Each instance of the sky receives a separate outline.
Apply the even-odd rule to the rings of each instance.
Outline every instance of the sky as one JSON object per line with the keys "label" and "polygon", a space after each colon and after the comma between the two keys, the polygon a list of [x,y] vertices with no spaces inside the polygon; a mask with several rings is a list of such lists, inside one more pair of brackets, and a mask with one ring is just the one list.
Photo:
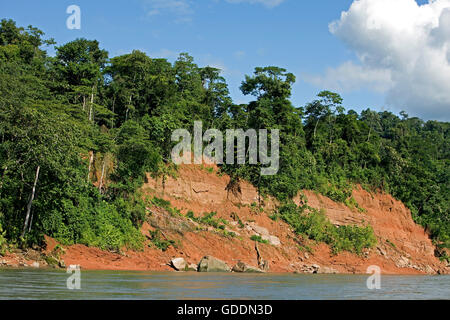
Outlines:
{"label": "sky", "polygon": [[[426,119],[450,121],[450,0],[321,0],[309,1],[287,0],[130,0],[126,1],[48,0],[34,1],[16,0],[0,2],[0,18],[14,19],[20,27],[32,25],[41,29],[60,44],[79,38],[96,39],[111,57],[128,53],[135,49],[143,51],[153,58],[166,58],[173,62],[181,52],[188,52],[200,66],[208,65],[222,69],[235,103],[245,103],[252,99],[241,94],[239,87],[245,76],[252,74],[255,67],[272,65],[282,67],[296,75],[297,81],[293,88],[292,103],[298,108],[313,100],[321,90],[330,90],[342,94],[345,108],[359,111],[369,108],[379,111],[388,110],[397,114],[404,110],[410,115]],[[67,29],[66,22],[70,15],[66,12],[69,5],[78,5],[81,11],[81,29]],[[53,54],[55,49],[49,48],[49,53]]]}

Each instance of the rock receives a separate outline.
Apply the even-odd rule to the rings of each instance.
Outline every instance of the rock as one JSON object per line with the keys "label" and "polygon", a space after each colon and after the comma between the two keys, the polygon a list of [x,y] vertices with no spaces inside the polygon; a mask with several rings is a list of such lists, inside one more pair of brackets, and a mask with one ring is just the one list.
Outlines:
{"label": "rock", "polygon": [[177,271],[185,271],[188,266],[188,265],[185,259],[183,258],[176,258],[171,260],[171,266]]}
{"label": "rock", "polygon": [[426,264],[425,271],[426,273],[432,275],[430,274],[435,274],[437,273],[431,266],[427,265]]}
{"label": "rock", "polygon": [[233,267],[232,271],[238,273],[264,273],[264,271],[258,268],[250,266],[240,261]]}
{"label": "rock", "polygon": [[281,246],[281,242],[278,237],[274,236],[270,236],[269,239],[269,243],[272,245],[277,246]]}
{"label": "rock", "polygon": [[381,247],[377,247],[377,249],[381,255],[386,256],[387,256],[387,255],[386,251],[382,248]]}
{"label": "rock", "polygon": [[169,214],[165,212],[161,213],[154,211],[149,210],[151,214],[148,216],[147,221],[152,227],[166,231],[176,232],[180,234],[183,234],[187,232],[192,232],[196,231],[196,230],[199,225],[191,220],[183,219],[179,217],[174,217]]}
{"label": "rock", "polygon": [[325,274],[338,274],[338,271],[336,269],[329,267],[322,267],[324,268],[320,268],[318,273]]}
{"label": "rock", "polygon": [[39,262],[36,262],[36,261],[32,263],[31,266],[31,267],[35,268],[39,268],[40,266]]}
{"label": "rock", "polygon": [[311,265],[303,265],[302,270],[304,273],[315,274],[319,273],[319,272],[321,268],[319,265],[315,264]]}
{"label": "rock", "polygon": [[198,271],[201,272],[230,272],[231,268],[224,262],[218,259],[211,256],[206,256],[200,260],[198,267]]}
{"label": "rock", "polygon": [[263,271],[264,272],[268,272],[270,268],[269,265],[269,261],[265,260],[261,260],[263,261],[260,261],[258,265],[259,269]]}
{"label": "rock", "polygon": [[197,272],[198,270],[198,265],[194,264],[190,264],[187,268],[187,271],[192,271]]}
{"label": "rock", "polygon": [[309,255],[306,251],[304,254],[304,257],[307,259],[309,259]]}
{"label": "rock", "polygon": [[264,236],[269,237],[270,235],[269,231],[266,228],[258,226],[259,225],[252,225],[252,229],[261,236]]}
{"label": "rock", "polygon": [[397,267],[404,268],[408,267],[410,264],[410,262],[408,258],[403,256],[397,261],[397,264],[396,262]]}
{"label": "rock", "polygon": [[268,243],[274,246],[280,246],[281,244],[281,242],[278,237],[274,236],[261,236],[262,240],[268,241]]}
{"label": "rock", "polygon": [[66,264],[65,264],[64,260],[60,260],[58,264],[60,268],[66,268]]}

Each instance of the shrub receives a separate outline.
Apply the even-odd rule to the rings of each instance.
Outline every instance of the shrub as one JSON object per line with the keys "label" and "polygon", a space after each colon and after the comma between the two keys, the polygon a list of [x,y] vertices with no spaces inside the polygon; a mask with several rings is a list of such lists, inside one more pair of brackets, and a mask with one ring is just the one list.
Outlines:
{"label": "shrub", "polygon": [[267,244],[270,242],[267,240],[262,239],[262,237],[258,235],[254,235],[249,238],[253,241],[255,241],[261,243]]}
{"label": "shrub", "polygon": [[156,230],[154,231],[150,231],[151,241],[156,247],[164,252],[168,250],[169,247],[174,245],[175,243],[175,241],[171,240],[165,240],[161,238],[161,234],[160,230]]}
{"label": "shrub", "polygon": [[6,231],[3,231],[2,226],[0,223],[0,255],[5,255],[6,251],[7,244],[5,236],[6,235]]}
{"label": "shrub", "polygon": [[327,218],[324,213],[315,209],[311,208],[306,205],[299,207],[292,203],[289,203],[279,208],[279,213],[282,219],[294,228],[295,232],[300,235],[306,235],[309,239],[325,243],[331,246],[333,253],[337,254],[341,251],[347,251],[361,255],[363,248],[371,248],[375,246],[376,242],[376,238],[371,227],[347,226],[342,226],[338,227],[333,225]]}
{"label": "shrub", "polygon": [[215,212],[207,213],[206,212],[202,218],[196,218],[193,212],[189,211],[186,216],[188,218],[198,223],[214,227],[216,229],[225,230],[225,228],[228,223],[227,221],[221,218],[216,218],[214,217],[218,214]]}

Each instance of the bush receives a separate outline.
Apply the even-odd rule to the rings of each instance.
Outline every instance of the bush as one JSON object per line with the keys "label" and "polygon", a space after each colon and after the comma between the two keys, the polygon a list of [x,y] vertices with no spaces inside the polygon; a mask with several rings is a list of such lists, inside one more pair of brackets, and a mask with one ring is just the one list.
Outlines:
{"label": "bush", "polygon": [[7,244],[5,236],[6,235],[6,231],[3,231],[2,226],[0,223],[0,255],[5,255],[6,251]]}
{"label": "bush", "polygon": [[225,230],[226,226],[228,223],[227,221],[221,218],[213,218],[218,214],[215,212],[207,213],[206,212],[202,218],[196,218],[193,212],[189,211],[186,216],[188,218],[198,223],[214,227],[216,229]]}
{"label": "bush", "polygon": [[323,242],[331,246],[333,253],[337,254],[342,251],[347,251],[361,255],[363,248],[371,248],[375,246],[376,242],[376,238],[371,227],[347,226],[336,227],[328,220],[324,213],[315,209],[311,208],[306,205],[299,207],[292,203],[289,203],[279,208],[279,213],[282,219],[294,228],[295,232],[300,235],[304,235],[311,239],[319,242]]}
{"label": "bush", "polygon": [[165,240],[161,238],[161,234],[160,230],[156,230],[154,231],[150,231],[151,241],[156,247],[164,252],[167,251],[170,246],[175,244],[175,241],[171,240]]}
{"label": "bush", "polygon": [[267,240],[262,239],[262,237],[258,235],[254,235],[249,238],[253,241],[255,241],[261,243],[267,244],[270,242]]}

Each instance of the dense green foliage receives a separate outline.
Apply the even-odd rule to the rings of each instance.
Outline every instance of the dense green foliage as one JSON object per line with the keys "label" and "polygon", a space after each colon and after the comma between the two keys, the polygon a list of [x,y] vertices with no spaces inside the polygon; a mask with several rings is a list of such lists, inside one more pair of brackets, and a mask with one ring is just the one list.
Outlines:
{"label": "dense green foliage", "polygon": [[369,226],[365,227],[351,226],[335,226],[326,218],[325,214],[306,205],[299,207],[292,203],[289,203],[279,208],[279,214],[283,220],[293,227],[297,234],[306,236],[310,239],[320,242],[324,242],[330,245],[334,253],[338,253],[341,251],[346,251],[361,254],[363,249],[367,248],[371,248],[375,246],[377,241],[372,228]]}
{"label": "dense green foliage", "polygon": [[[249,104],[235,105],[229,96],[227,84],[217,68],[197,66],[190,55],[183,53],[173,64],[164,59],[154,59],[139,51],[111,58],[98,42],[79,39],[57,47],[55,57],[50,57],[43,49],[54,42],[43,39],[43,32],[33,27],[19,28],[13,21],[1,20],[0,29],[0,223],[6,232],[5,236],[10,242],[39,243],[45,233],[64,243],[82,243],[109,249],[119,249],[124,246],[140,249],[143,239],[138,230],[145,216],[145,206],[139,191],[145,180],[146,171],[163,179],[174,172],[170,162],[170,153],[174,144],[171,140],[172,131],[181,127],[192,131],[194,121],[201,120],[204,128],[281,129],[280,170],[276,176],[260,176],[260,165],[224,165],[221,170],[231,175],[230,190],[237,191],[240,179],[250,180],[257,187],[261,195],[270,194],[285,202],[304,189],[315,190],[337,201],[351,203],[351,191],[356,182],[367,188],[385,190],[404,202],[412,211],[416,221],[427,227],[437,242],[443,246],[450,246],[449,198],[450,172],[449,123],[421,120],[402,113],[401,118],[389,112],[375,112],[368,109],[359,114],[354,111],[345,111],[342,99],[337,93],[322,91],[314,101],[296,109],[289,100],[295,76],[283,69],[275,67],[256,68],[254,74],[245,78],[241,86],[242,93],[255,97]],[[294,209],[285,214],[281,209],[283,218],[294,226],[298,232],[314,239],[331,243],[335,250],[349,250],[357,252],[373,243],[369,229],[332,228],[318,212],[303,216]]]}

